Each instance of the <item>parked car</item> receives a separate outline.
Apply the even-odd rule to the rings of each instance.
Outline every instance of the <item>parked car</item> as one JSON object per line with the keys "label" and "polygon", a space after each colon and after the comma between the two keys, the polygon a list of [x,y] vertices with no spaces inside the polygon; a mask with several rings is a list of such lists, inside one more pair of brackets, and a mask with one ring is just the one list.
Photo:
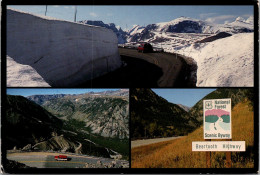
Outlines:
{"label": "parked car", "polygon": [[138,49],[137,47],[138,52],[144,52],[142,53],[149,52],[153,52],[153,48],[151,44],[147,43],[141,43],[138,47]]}
{"label": "parked car", "polygon": [[68,161],[71,159],[64,155],[60,155],[58,156],[54,156],[54,159],[58,161]]}

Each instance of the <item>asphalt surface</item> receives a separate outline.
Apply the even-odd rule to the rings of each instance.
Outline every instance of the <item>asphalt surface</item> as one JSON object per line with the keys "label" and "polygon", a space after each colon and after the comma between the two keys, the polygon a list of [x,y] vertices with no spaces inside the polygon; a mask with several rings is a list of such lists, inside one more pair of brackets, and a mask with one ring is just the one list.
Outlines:
{"label": "asphalt surface", "polygon": [[131,141],[131,148],[133,148],[146,145],[157,143],[165,141],[168,141],[178,139],[184,136],[179,136],[177,137],[173,137],[161,138],[151,139],[139,140]]}
{"label": "asphalt surface", "polygon": [[[99,161],[102,161],[103,164],[110,163],[115,160],[113,159],[99,157],[87,156],[83,156],[67,154],[61,154],[67,156],[72,160],[68,161],[56,161],[53,156],[60,155],[59,153],[55,153],[35,152],[31,152],[29,153],[15,153],[7,154],[7,159],[16,161],[24,164],[31,167],[42,168],[82,168],[84,167],[86,163],[96,164],[98,160]],[[125,160],[116,160],[119,162]]]}
{"label": "asphalt surface", "polygon": [[152,52],[154,53],[143,53],[139,52],[135,49],[119,48],[119,53],[123,62],[125,66],[113,72],[111,72],[105,75],[82,84],[78,87],[118,87],[122,88],[137,87],[184,87],[179,83],[183,83],[182,82],[181,72],[184,65],[180,57],[176,55],[168,53]]}
{"label": "asphalt surface", "polygon": [[161,69],[162,71],[162,76],[158,79],[157,84],[160,87],[170,87],[174,86],[174,84],[179,75],[180,72],[183,65],[183,64],[178,56],[172,54],[160,52],[156,53],[144,53],[138,52],[134,49],[127,49],[119,48],[119,51],[120,55],[138,58],[149,62],[155,65]]}

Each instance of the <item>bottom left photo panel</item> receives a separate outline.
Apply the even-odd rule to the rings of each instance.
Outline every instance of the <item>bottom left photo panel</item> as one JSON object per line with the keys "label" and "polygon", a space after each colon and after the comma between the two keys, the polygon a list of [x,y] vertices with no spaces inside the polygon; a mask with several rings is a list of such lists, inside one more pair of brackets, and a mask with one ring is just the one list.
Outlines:
{"label": "bottom left photo panel", "polygon": [[7,88],[2,119],[2,153],[3,167],[5,172],[30,168],[42,169],[55,168],[62,168],[63,170],[67,168],[129,168],[129,149],[129,89],[53,89],[47,88],[43,89],[37,88]]}

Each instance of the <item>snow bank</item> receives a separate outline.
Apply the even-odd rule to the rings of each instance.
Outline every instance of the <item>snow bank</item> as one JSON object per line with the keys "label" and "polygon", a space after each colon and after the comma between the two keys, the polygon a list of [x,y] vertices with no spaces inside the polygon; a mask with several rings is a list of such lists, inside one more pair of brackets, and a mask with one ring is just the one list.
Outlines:
{"label": "snow bank", "polygon": [[7,57],[7,87],[21,87],[19,86],[28,87],[33,87],[37,86],[42,87],[50,87],[50,85],[46,83],[43,79],[32,67],[28,65],[24,65],[17,63],[11,58],[8,55]]}
{"label": "snow bank", "polygon": [[[7,9],[7,55],[11,58],[6,61],[14,60],[9,65],[15,62],[19,65],[26,65],[31,67],[33,71],[25,75],[34,77],[33,73],[37,73],[45,82],[51,86],[57,87],[64,86],[74,86],[88,80],[99,76],[116,69],[121,66],[121,62],[117,46],[117,37],[112,31],[105,28],[92,26],[38,16],[10,9]],[[16,78],[21,78],[20,85],[23,86],[34,86],[32,81],[22,81],[23,75],[26,71],[15,70],[18,66],[8,66],[6,70],[17,74]],[[11,77],[7,76],[8,86],[15,86],[20,84],[14,84]]]}
{"label": "snow bank", "polygon": [[186,47],[180,47],[175,52],[191,57],[196,61],[198,66],[197,77],[197,86],[208,87],[246,87],[250,87],[254,86],[254,56],[253,52],[254,44],[254,33],[240,33],[229,37],[217,40],[212,42],[200,44],[199,43],[195,43]]}

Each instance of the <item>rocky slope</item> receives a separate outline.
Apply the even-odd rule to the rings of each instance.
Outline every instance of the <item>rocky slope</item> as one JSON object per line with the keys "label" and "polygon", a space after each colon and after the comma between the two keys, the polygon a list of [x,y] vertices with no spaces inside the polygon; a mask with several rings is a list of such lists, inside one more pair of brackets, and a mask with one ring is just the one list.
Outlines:
{"label": "rocky slope", "polygon": [[118,39],[118,43],[121,44],[126,42],[126,35],[127,33],[120,28],[122,27],[117,26],[116,27],[114,23],[112,23],[106,24],[101,21],[100,21],[84,20],[83,21],[79,21],[79,23],[87,24],[97,26],[103,27],[107,28],[111,30],[116,34]]}
{"label": "rocky slope", "polygon": [[129,121],[129,90],[125,89],[120,89],[122,90],[114,91],[92,92],[84,94],[77,95],[55,96],[51,96],[54,98],[49,98],[49,96],[42,95],[41,97],[37,96],[37,98],[32,96],[29,99],[38,101],[38,98],[45,100],[41,105],[46,109],[53,114],[66,122],[68,122],[76,120],[80,122],[84,122],[86,128],[88,128],[91,133],[100,135],[104,137],[120,138],[121,139],[129,138],[129,129],[128,125]]}
{"label": "rocky slope", "polygon": [[55,94],[53,95],[32,95],[27,97],[27,99],[28,99],[35,102],[36,103],[40,105],[41,105],[46,101],[51,100],[57,98],[63,97],[67,95],[65,94]]}

